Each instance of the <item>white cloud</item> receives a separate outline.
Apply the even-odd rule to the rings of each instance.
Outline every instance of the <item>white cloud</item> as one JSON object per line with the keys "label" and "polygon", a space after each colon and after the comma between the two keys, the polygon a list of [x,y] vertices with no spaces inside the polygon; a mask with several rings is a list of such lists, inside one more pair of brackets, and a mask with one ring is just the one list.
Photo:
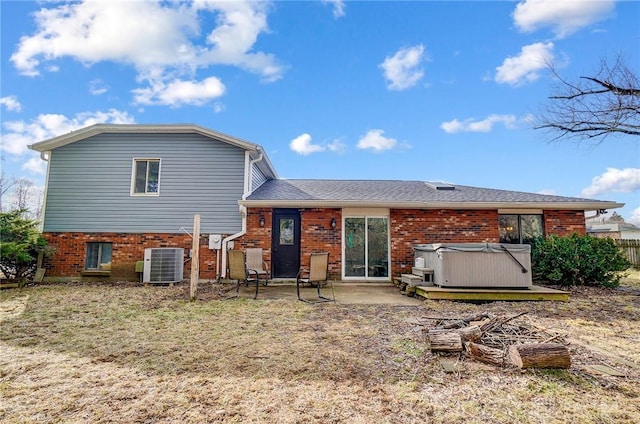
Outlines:
{"label": "white cloud", "polygon": [[290,149],[297,153],[305,156],[317,152],[323,151],[326,149],[322,146],[312,144],[312,138],[309,134],[305,133],[293,139],[290,143]]}
{"label": "white cloud", "polygon": [[183,105],[201,105],[205,104],[210,100],[222,96],[225,91],[225,87],[219,79],[215,77],[210,77],[202,81],[188,81],[176,80],[166,83],[161,80],[149,80],[151,87],[132,90],[135,104],[152,105],[167,105],[173,107],[177,107]]}
{"label": "white cloud", "polygon": [[512,15],[516,26],[520,31],[528,33],[548,26],[558,38],[563,38],[593,23],[609,17],[615,6],[615,0],[574,0],[570,1],[548,0],[526,0],[517,5]]}
{"label": "white cloud", "polygon": [[345,152],[347,148],[342,139],[340,138],[334,140],[327,145],[327,149],[333,152],[340,154]]}
{"label": "white cloud", "polygon": [[631,212],[631,216],[625,221],[627,222],[636,225],[636,226],[640,226],[640,207],[638,207]]}
{"label": "white cloud", "polygon": [[34,157],[28,160],[22,165],[21,169],[32,173],[37,174],[44,175],[46,171],[46,162],[39,158],[39,157]]}
{"label": "white cloud", "polygon": [[456,119],[447,122],[443,122],[440,127],[447,133],[472,132],[488,132],[492,130],[494,125],[498,123],[504,124],[506,128],[515,128],[516,117],[512,115],[501,115],[493,114],[480,121],[475,121],[472,119],[467,119],[463,121]]}
{"label": "white cloud", "polygon": [[496,68],[496,82],[509,84],[515,86],[523,85],[523,84],[537,80],[539,77],[539,71],[548,67],[553,60],[554,56],[552,52],[554,46],[552,42],[544,43],[539,42],[522,47],[520,55],[515,57],[509,57],[505,59],[502,65]]}
{"label": "white cloud", "polygon": [[623,169],[611,168],[607,168],[606,172],[601,175],[594,177],[591,185],[583,190],[582,191],[581,195],[586,197],[598,195],[607,192],[632,192],[640,190],[640,168],[627,168]]}
{"label": "white cloud", "polygon": [[419,66],[423,60],[424,48],[423,44],[417,46],[401,49],[392,56],[388,56],[380,66],[383,70],[385,79],[388,81],[387,88],[391,90],[403,90],[414,86],[423,77],[424,73]]}
{"label": "white cloud", "polygon": [[98,79],[95,79],[90,81],[90,85],[89,90],[90,94],[95,95],[99,95],[103,94],[107,92],[109,88],[102,80]]}
{"label": "white cloud", "polygon": [[[31,35],[22,37],[16,50],[10,58],[14,65],[23,75],[37,76],[45,64],[67,57],[87,65],[105,61],[128,64],[137,69],[139,81],[147,81],[151,85],[162,84],[169,87],[174,80],[193,80],[197,71],[217,65],[235,66],[259,75],[263,81],[271,82],[281,78],[285,68],[272,55],[252,50],[259,35],[268,31],[267,16],[270,6],[270,2],[255,2],[196,0],[188,2],[130,1],[86,1],[49,6],[47,2],[35,15],[36,31]],[[205,27],[212,19],[216,20],[211,28]],[[162,101],[161,97],[151,94],[155,101]],[[177,95],[176,99],[180,104],[183,98]],[[166,101],[173,96],[167,93]],[[143,22],[153,22],[149,26]]]}
{"label": "white cloud", "polygon": [[342,0],[322,0],[323,5],[324,4],[329,4],[333,6],[333,16],[337,19],[346,15],[345,9],[346,7],[345,2]]}
{"label": "white cloud", "polygon": [[11,154],[17,156],[23,155],[28,151],[27,146],[35,143],[97,123],[133,123],[134,119],[128,113],[112,109],[106,112],[86,112],[80,113],[72,118],[57,114],[42,114],[38,116],[30,122],[20,121],[8,121],[3,123],[2,144],[2,149]]}
{"label": "white cloud", "polygon": [[392,138],[384,137],[384,131],[379,129],[372,129],[367,132],[358,142],[357,147],[360,149],[370,149],[379,152],[392,149],[397,145],[397,140]]}
{"label": "white cloud", "polygon": [[[19,71],[27,75],[38,75],[41,62],[68,56],[86,64],[90,64],[107,60],[132,64],[142,69],[152,65],[173,65],[194,57],[195,53],[186,36],[187,30],[195,34],[198,25],[194,22],[196,15],[192,9],[184,7],[162,7],[159,2],[135,1],[82,1],[77,3],[68,3],[57,6],[44,7],[34,14],[37,29],[35,35],[22,37],[16,52],[11,56],[11,60]],[[141,25],[141,22],[153,22],[153,25]]]}
{"label": "white cloud", "polygon": [[0,105],[4,106],[8,111],[19,112],[21,111],[22,107],[16,96],[10,96],[0,97]]}
{"label": "white cloud", "polygon": [[226,107],[223,103],[219,102],[215,102],[213,106],[213,109],[214,113],[219,113],[223,112],[226,108]]}

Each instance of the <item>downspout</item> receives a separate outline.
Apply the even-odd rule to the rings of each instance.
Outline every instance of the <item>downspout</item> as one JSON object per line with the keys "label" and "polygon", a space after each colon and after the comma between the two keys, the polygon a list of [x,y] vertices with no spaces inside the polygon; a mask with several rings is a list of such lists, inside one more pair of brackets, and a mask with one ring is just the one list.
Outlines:
{"label": "downspout", "polygon": [[606,214],[607,212],[606,210],[602,209],[595,211],[595,215],[591,216],[586,216],[586,213],[585,216],[585,220],[594,219],[598,217],[603,214]]}
{"label": "downspout", "polygon": [[41,215],[39,218],[40,220],[39,225],[39,229],[42,234],[44,227],[44,221],[46,210],[46,205],[48,189],[49,178],[50,172],[50,151],[45,152],[41,152],[40,157],[43,161],[47,162],[47,169],[45,177],[45,182],[43,195]]}
{"label": "downspout", "polygon": [[[241,231],[231,235],[223,239],[221,247],[222,249],[222,256],[221,273],[218,274],[223,278],[226,277],[227,253],[227,246],[229,242],[238,238],[246,234],[247,218],[247,209],[244,205],[239,206],[239,210],[241,217]],[[263,153],[261,148],[258,149],[259,155],[256,159],[250,160],[250,152],[246,151],[245,153],[248,164],[245,168],[244,192],[242,196],[242,200],[245,200],[252,190],[252,171],[254,164],[262,160],[263,160]]]}

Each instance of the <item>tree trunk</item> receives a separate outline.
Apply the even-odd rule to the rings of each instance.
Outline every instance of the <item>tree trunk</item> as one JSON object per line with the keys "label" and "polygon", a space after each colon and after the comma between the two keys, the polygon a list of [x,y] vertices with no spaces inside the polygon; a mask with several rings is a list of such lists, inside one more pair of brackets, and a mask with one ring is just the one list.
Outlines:
{"label": "tree trunk", "polygon": [[460,333],[455,332],[429,331],[428,336],[429,341],[432,352],[433,351],[460,352],[463,348],[462,343],[462,339]]}
{"label": "tree trunk", "polygon": [[520,368],[569,368],[571,364],[571,359],[567,348],[563,344],[553,343],[535,343],[531,344],[512,345],[509,349],[509,357],[512,363]]}
{"label": "tree trunk", "polygon": [[482,336],[482,332],[479,327],[474,325],[475,326],[470,326],[459,329],[457,331],[461,336],[463,342],[476,342],[480,340]]}
{"label": "tree trunk", "polygon": [[469,342],[464,344],[471,357],[481,362],[488,363],[493,365],[502,366],[504,363],[504,354],[503,350],[490,347],[481,344],[477,344],[472,342]]}

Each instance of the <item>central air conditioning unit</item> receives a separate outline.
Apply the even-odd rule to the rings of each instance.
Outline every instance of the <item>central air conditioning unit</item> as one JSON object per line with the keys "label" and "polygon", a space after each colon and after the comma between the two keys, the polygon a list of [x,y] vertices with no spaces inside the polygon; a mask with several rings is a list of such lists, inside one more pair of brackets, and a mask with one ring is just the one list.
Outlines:
{"label": "central air conditioning unit", "polygon": [[184,248],[147,248],[144,252],[143,283],[171,283],[183,281],[183,272]]}

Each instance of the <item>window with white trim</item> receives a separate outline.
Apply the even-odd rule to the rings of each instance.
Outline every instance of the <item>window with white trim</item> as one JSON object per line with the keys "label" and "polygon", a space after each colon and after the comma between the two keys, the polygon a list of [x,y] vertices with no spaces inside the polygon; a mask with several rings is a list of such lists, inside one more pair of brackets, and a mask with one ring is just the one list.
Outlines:
{"label": "window with white trim", "polygon": [[160,159],[133,159],[132,176],[132,182],[131,195],[159,195],[160,165]]}

